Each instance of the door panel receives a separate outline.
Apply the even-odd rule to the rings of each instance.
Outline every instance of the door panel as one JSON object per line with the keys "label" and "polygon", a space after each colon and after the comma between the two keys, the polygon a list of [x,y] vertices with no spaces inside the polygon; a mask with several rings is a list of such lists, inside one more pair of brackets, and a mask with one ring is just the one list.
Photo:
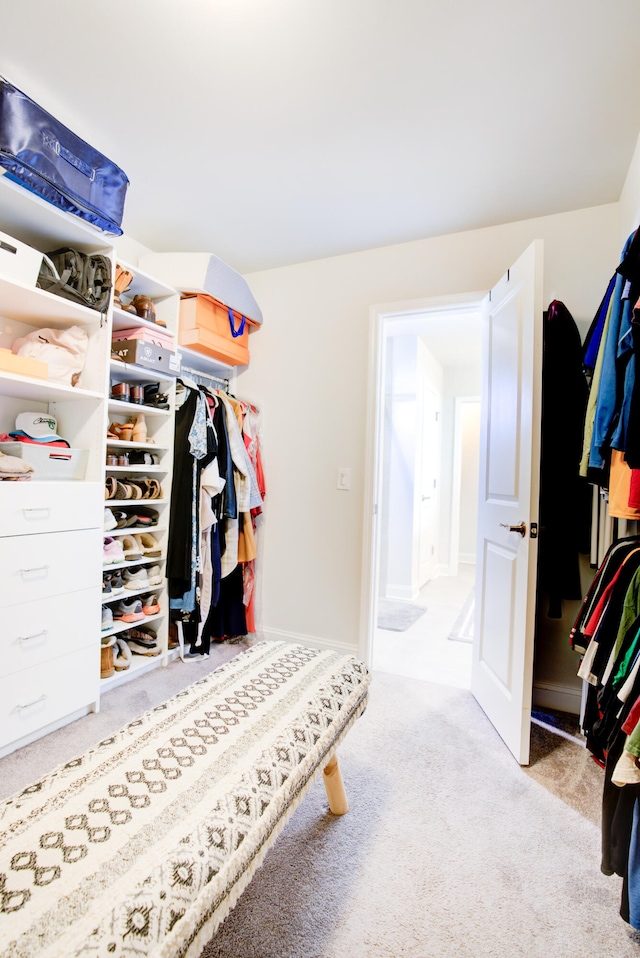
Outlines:
{"label": "door panel", "polygon": [[[485,306],[483,337],[483,383],[478,528],[477,598],[472,683],[473,694],[519,763],[528,764],[533,673],[537,540],[530,537],[531,522],[538,522],[542,308],[542,243],[538,241],[530,246],[492,291]],[[508,527],[523,524],[527,534],[523,537]]]}

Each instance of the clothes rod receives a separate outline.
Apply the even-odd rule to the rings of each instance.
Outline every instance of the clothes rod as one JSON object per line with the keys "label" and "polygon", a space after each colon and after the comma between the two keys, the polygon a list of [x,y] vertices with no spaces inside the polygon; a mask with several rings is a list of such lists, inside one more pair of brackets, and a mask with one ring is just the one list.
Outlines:
{"label": "clothes rod", "polygon": [[229,380],[183,365],[181,368],[181,372],[188,374],[195,379],[202,379],[208,382],[217,383],[221,384],[228,393]]}

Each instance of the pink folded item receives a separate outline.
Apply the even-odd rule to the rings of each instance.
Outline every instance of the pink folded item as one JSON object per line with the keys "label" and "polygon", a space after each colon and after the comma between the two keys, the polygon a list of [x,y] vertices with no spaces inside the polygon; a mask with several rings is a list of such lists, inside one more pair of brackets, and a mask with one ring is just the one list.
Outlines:
{"label": "pink folded item", "polygon": [[113,330],[112,335],[112,341],[116,342],[120,341],[136,339],[147,342],[172,350],[175,349],[174,336],[163,329],[153,329],[146,327],[137,327],[133,328]]}

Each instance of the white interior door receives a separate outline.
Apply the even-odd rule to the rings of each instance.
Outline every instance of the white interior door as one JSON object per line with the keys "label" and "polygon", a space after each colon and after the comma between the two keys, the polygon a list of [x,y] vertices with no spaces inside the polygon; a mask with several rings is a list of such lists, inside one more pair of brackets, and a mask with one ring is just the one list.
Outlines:
{"label": "white interior door", "polygon": [[490,293],[485,305],[483,321],[483,377],[477,556],[476,611],[471,689],[478,702],[519,763],[529,764],[535,613],[539,471],[542,340],[542,241],[533,243]]}

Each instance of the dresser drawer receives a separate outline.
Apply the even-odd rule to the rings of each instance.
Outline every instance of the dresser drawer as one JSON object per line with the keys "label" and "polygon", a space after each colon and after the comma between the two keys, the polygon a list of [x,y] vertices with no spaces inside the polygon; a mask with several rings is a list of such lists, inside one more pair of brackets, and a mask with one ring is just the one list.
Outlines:
{"label": "dresser drawer", "polygon": [[0,609],[0,675],[8,675],[68,654],[90,646],[94,647],[101,628],[100,602],[101,588],[97,585],[90,589],[67,596],[58,596]]}
{"label": "dresser drawer", "polygon": [[13,742],[74,712],[97,701],[99,693],[100,657],[100,645],[97,638],[94,647],[85,649],[24,670],[0,679],[0,747]]}
{"label": "dresser drawer", "polygon": [[[52,533],[45,535],[19,536],[0,539],[0,608],[80,591],[94,587],[101,582],[103,530],[81,530],[82,531]],[[69,617],[74,615],[72,596],[69,600]]]}
{"label": "dresser drawer", "polygon": [[0,537],[102,527],[104,514],[104,486],[99,483],[69,482],[4,482],[0,483]]}

